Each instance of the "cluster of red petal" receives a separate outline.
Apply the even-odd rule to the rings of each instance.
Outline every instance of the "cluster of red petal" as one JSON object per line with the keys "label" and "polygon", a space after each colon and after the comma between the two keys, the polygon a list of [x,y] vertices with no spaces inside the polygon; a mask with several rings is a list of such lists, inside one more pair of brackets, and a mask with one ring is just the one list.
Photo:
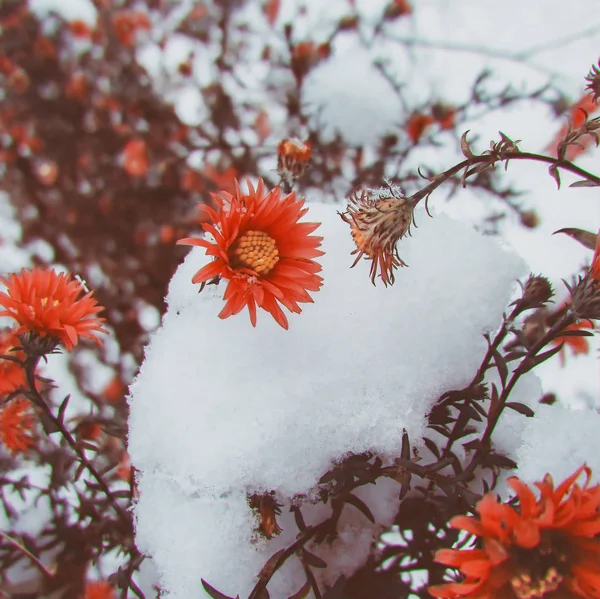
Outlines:
{"label": "cluster of red petal", "polygon": [[77,344],[80,337],[92,339],[97,343],[102,344],[94,333],[107,333],[101,326],[104,320],[95,315],[103,310],[92,296],[92,292],[86,292],[81,283],[66,274],[39,268],[23,270],[19,273],[0,278],[0,282],[7,286],[6,292],[0,292],[0,305],[4,308],[0,315],[13,318],[18,324],[15,334],[30,332],[37,334],[41,337],[50,336],[60,341],[69,352]]}
{"label": "cluster of red petal", "polygon": [[[442,549],[436,555],[436,561],[459,570],[465,577],[464,581],[429,587],[430,594],[441,599],[453,599],[464,597],[471,599],[514,599],[520,596],[514,591],[515,579],[517,586],[524,567],[523,555],[529,552],[537,557],[557,551],[561,551],[562,571],[560,581],[546,593],[530,595],[540,597],[555,590],[566,592],[565,596],[600,599],[600,485],[589,487],[591,470],[583,465],[556,488],[550,475],[536,485],[540,492],[538,499],[530,488],[516,477],[509,479],[509,484],[515,492],[519,503],[518,509],[509,505],[500,503],[492,493],[487,495],[476,505],[479,517],[459,516],[450,521],[451,526],[479,537],[481,548],[466,550]],[[587,477],[581,487],[576,482],[583,472]],[[548,545],[548,539],[553,539],[554,545]]]}
{"label": "cluster of red petal", "polygon": [[96,582],[91,582],[86,585],[85,590],[84,599],[115,599],[116,595],[114,587],[108,583],[103,581]]}
{"label": "cluster of red petal", "polygon": [[[596,112],[599,108],[592,95],[585,94],[581,99],[573,104],[570,109],[569,114],[571,125],[574,129],[583,125],[586,120],[588,115]],[[566,152],[566,159],[570,161],[575,160],[578,156],[586,151],[592,145],[594,138],[591,136],[585,136],[578,140],[577,144],[569,145]],[[547,149],[550,154],[555,155],[557,151],[559,143],[561,142],[568,131],[569,125],[565,124],[558,132]]]}
{"label": "cluster of red petal", "polygon": [[[564,367],[566,357],[565,354],[565,348],[569,347],[574,355],[587,354],[589,353],[590,347],[587,337],[566,335],[558,337],[553,341],[553,345],[558,345],[563,344],[563,347],[560,352],[561,363]],[[594,329],[594,323],[589,320],[583,320],[566,327],[565,331],[583,330]]]}
{"label": "cluster of red petal", "polygon": [[34,439],[31,433],[35,422],[34,416],[30,410],[31,406],[29,401],[25,399],[19,398],[10,401],[4,405],[0,412],[0,439],[3,445],[14,455],[29,450],[34,444]]}
{"label": "cluster of red petal", "polygon": [[309,161],[312,153],[312,147],[310,142],[304,142],[294,139],[283,139],[278,146],[278,156],[282,158],[291,159],[303,162]]}
{"label": "cluster of red petal", "polygon": [[[223,319],[236,314],[247,306],[252,325],[256,327],[256,310],[257,306],[269,312],[281,327],[288,329],[288,321],[279,304],[296,313],[302,312],[298,304],[313,301],[308,291],[319,291],[323,280],[317,274],[322,267],[312,259],[324,254],[318,249],[323,238],[311,235],[321,224],[315,223],[297,222],[309,211],[304,207],[304,200],[298,200],[293,192],[281,198],[281,189],[277,187],[265,194],[264,182],[260,179],[256,189],[248,182],[249,194],[243,194],[236,179],[234,195],[224,192],[212,195],[218,210],[200,204],[199,209],[207,215],[210,221],[201,225],[204,230],[212,236],[214,240],[191,238],[182,239],[177,243],[202,247],[214,260],[198,271],[192,279],[192,283],[204,283],[218,277],[228,280],[228,284],[224,294],[225,306],[218,316]],[[249,231],[257,231],[266,235],[274,241],[279,259],[269,272],[261,274],[251,268],[236,265],[233,249],[237,241]]]}
{"label": "cluster of red petal", "polygon": [[416,144],[425,132],[434,122],[433,118],[430,114],[413,113],[409,118],[405,126],[407,134],[412,142]]}
{"label": "cluster of red petal", "polygon": [[113,26],[120,43],[130,48],[134,45],[136,33],[140,30],[149,30],[151,27],[151,23],[148,17],[145,13],[141,12],[123,10],[116,13],[112,20]]}
{"label": "cluster of red petal", "polygon": [[[26,375],[23,367],[11,360],[0,358],[0,396],[7,395],[20,388],[26,386]],[[0,356],[8,356],[21,359],[25,357],[22,351],[11,351],[16,347],[20,346],[20,341],[13,331],[0,331]]]}
{"label": "cluster of red petal", "polygon": [[594,281],[600,281],[600,230],[598,230],[596,245],[590,269],[590,275]]}

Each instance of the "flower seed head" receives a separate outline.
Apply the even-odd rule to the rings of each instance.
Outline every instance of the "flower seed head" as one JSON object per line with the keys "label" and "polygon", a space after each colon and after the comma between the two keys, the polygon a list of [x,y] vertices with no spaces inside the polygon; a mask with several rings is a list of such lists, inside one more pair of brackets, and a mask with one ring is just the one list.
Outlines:
{"label": "flower seed head", "polygon": [[378,190],[365,189],[351,197],[346,211],[339,216],[350,225],[353,239],[357,247],[351,254],[358,254],[352,266],[356,265],[362,256],[372,261],[370,274],[373,285],[379,273],[385,286],[394,284],[394,270],[401,266],[407,266],[398,254],[396,245],[399,240],[409,233],[413,218],[415,204],[401,194],[399,190],[391,186]]}
{"label": "flower seed head", "polygon": [[600,60],[598,65],[593,65],[589,73],[585,78],[588,83],[586,88],[592,95],[594,101],[597,102],[600,97]]}

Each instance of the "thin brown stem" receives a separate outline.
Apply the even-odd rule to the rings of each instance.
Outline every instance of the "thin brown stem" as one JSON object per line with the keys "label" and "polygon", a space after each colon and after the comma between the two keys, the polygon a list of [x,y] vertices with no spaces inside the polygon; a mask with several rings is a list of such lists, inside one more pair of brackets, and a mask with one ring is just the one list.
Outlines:
{"label": "thin brown stem", "polygon": [[97,470],[94,465],[85,455],[84,451],[75,440],[65,425],[62,419],[56,417],[38,390],[36,384],[35,371],[39,358],[32,359],[28,358],[25,363],[25,369],[29,390],[36,399],[36,404],[44,410],[46,416],[54,427],[63,437],[80,462],[96,481],[98,485],[109,501],[113,509],[119,517],[126,525],[128,529],[132,529],[132,521],[130,516],[126,510],[120,505],[104,479]]}
{"label": "thin brown stem", "polygon": [[2,531],[0,531],[0,538],[4,540],[9,544],[16,549],[22,554],[27,557],[42,574],[49,579],[53,578],[54,574],[49,570],[44,565],[40,560],[15,539]]}
{"label": "thin brown stem", "polygon": [[530,160],[545,163],[572,173],[586,180],[600,185],[600,177],[596,176],[581,168],[571,162],[548,156],[525,152],[504,152],[502,157],[487,155],[476,156],[466,159],[444,172],[434,177],[429,184],[411,196],[410,199],[416,203],[427,197],[442,184],[465,169],[478,164],[487,163],[491,166],[497,162],[507,162],[510,160]]}
{"label": "thin brown stem", "polygon": [[477,448],[469,464],[461,477],[466,479],[473,473],[480,459],[482,453],[487,450],[489,444],[494,430],[504,409],[506,402],[514,388],[520,377],[530,369],[530,361],[536,356],[539,351],[555,338],[557,333],[574,322],[575,318],[567,312],[562,318],[553,325],[541,339],[534,343],[520,363],[513,372],[509,380],[498,397],[497,404],[490,412],[484,433],[481,437]]}

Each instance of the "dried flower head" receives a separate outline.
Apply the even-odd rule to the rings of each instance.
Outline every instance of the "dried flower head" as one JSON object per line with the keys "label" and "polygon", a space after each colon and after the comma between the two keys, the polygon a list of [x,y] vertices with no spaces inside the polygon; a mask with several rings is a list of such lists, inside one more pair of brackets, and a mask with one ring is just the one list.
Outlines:
{"label": "dried flower head", "polygon": [[259,495],[255,494],[248,498],[249,504],[253,510],[257,510],[259,521],[258,532],[268,540],[280,534],[282,530],[277,522],[276,516],[281,514],[281,506],[276,500],[274,496],[270,494]]}
{"label": "dried flower head", "polygon": [[12,317],[19,325],[14,333],[33,333],[42,338],[49,337],[62,343],[69,352],[76,345],[81,337],[92,339],[100,346],[101,342],[95,334],[108,332],[101,326],[105,319],[95,316],[103,309],[92,296],[93,292],[85,293],[85,289],[78,280],[73,280],[70,275],[40,268],[28,270],[24,269],[19,273],[0,278],[0,282],[7,286],[6,292],[0,292],[0,306],[5,307],[0,316]]}
{"label": "dried flower head", "polygon": [[312,153],[312,148],[310,142],[305,142],[295,139],[283,139],[278,146],[278,164],[277,169],[282,181],[291,187],[294,181],[303,175],[309,163]]}
{"label": "dried flower head", "polygon": [[413,222],[415,204],[405,197],[393,186],[377,190],[366,189],[353,195],[345,212],[340,214],[341,218],[350,225],[353,239],[357,247],[351,254],[358,254],[352,266],[353,268],[363,256],[372,261],[370,274],[373,285],[379,272],[385,286],[395,283],[394,269],[406,265],[399,256],[396,245],[399,240],[410,232],[410,226]]}
{"label": "dried flower head", "polygon": [[[5,396],[26,385],[26,376],[24,367],[12,360],[0,358],[0,396]],[[15,348],[20,346],[20,341],[13,331],[9,330],[0,331],[0,356],[5,356],[24,360],[25,356],[22,351],[14,351]]]}
{"label": "dried flower head", "polygon": [[5,403],[0,410],[0,440],[5,447],[14,455],[27,451],[34,445],[34,439],[32,435],[32,430],[36,421],[31,411],[31,403],[27,400],[22,398],[18,398]]}
{"label": "dried flower head", "polygon": [[594,258],[591,266],[586,276],[579,278],[574,286],[566,285],[571,295],[571,307],[572,311],[579,319],[596,320],[600,319],[600,286],[597,279],[599,266],[597,262],[597,258]]}
{"label": "dried flower head", "polygon": [[594,102],[597,102],[600,97],[600,60],[598,65],[592,65],[591,70],[585,78],[588,83],[586,88],[592,95]]}
{"label": "dried flower head", "polygon": [[539,275],[530,275],[525,283],[522,287],[522,296],[512,304],[516,306],[516,310],[520,312],[529,309],[541,307],[545,303],[550,300],[553,295],[553,290],[551,285],[547,278]]}
{"label": "dried flower head", "polygon": [[300,303],[313,301],[308,291],[319,291],[323,280],[317,274],[322,267],[312,259],[324,254],[318,249],[323,238],[311,235],[321,224],[298,222],[309,210],[304,207],[304,200],[298,200],[293,192],[281,198],[281,190],[278,186],[265,194],[264,182],[260,179],[256,189],[248,182],[249,194],[243,194],[236,179],[234,196],[224,191],[211,195],[219,210],[201,204],[199,208],[211,221],[200,226],[213,237],[213,241],[193,238],[182,239],[177,243],[202,247],[215,259],[195,274],[191,282],[203,284],[216,278],[229,280],[224,294],[225,306],[218,316],[223,319],[236,314],[247,306],[252,325],[256,326],[256,306],[268,311],[281,327],[288,329],[288,321],[279,304],[292,312],[301,313]]}
{"label": "dried flower head", "polygon": [[[462,516],[455,517],[450,524],[453,528],[462,529],[478,538],[478,548],[463,550],[442,549],[436,553],[436,561],[459,570],[464,576],[463,580],[429,588],[430,594],[441,599],[453,599],[461,597],[472,599],[534,599],[566,597],[600,599],[600,486],[589,487],[591,471],[584,465],[556,488],[550,475],[536,485],[540,492],[538,499],[532,490],[516,477],[509,479],[509,484],[515,492],[518,502],[517,507],[499,502],[493,494],[486,495],[477,505],[478,517]],[[576,482],[583,473],[587,477],[581,486]]]}

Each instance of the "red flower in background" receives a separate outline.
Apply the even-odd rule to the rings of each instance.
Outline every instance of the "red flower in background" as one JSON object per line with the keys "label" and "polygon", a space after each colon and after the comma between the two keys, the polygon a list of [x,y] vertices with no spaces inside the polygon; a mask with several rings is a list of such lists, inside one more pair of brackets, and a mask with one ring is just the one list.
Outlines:
{"label": "red flower in background", "polygon": [[[569,116],[573,128],[577,128],[583,125],[588,115],[592,114],[599,108],[591,95],[586,94],[577,102],[572,105],[569,112]],[[578,140],[578,145],[569,145],[566,151],[566,159],[572,161],[587,150],[594,142],[593,136],[584,136]],[[556,155],[559,143],[567,132],[569,125],[565,124],[559,131],[552,142],[547,149],[550,154]]]}
{"label": "red flower in background", "polygon": [[0,440],[5,447],[14,455],[28,451],[34,444],[34,439],[31,433],[35,422],[34,416],[31,411],[31,403],[27,400],[22,398],[18,398],[5,403],[0,410]]}
{"label": "red flower in background", "polygon": [[[518,507],[500,503],[493,494],[486,495],[477,505],[478,517],[457,516],[450,523],[451,527],[463,530],[478,538],[478,548],[465,550],[442,549],[436,553],[436,561],[459,570],[465,576],[461,581],[430,587],[430,594],[441,599],[453,599],[464,597],[471,599],[534,599],[567,597],[593,599],[600,597],[600,486],[589,487],[591,471],[584,465],[556,488],[550,475],[536,485],[540,492],[539,498],[516,476],[507,481],[517,495]],[[583,473],[587,479],[581,486],[576,482]]]}
{"label": "red flower in background", "polygon": [[73,36],[79,38],[89,39],[92,32],[90,26],[82,20],[77,19],[69,22],[69,29]]}
{"label": "red flower in background", "polygon": [[410,139],[413,143],[417,143],[428,128],[435,122],[431,115],[418,113],[413,113],[409,118],[405,126],[406,131]]}
{"label": "red flower in background", "polygon": [[[21,387],[26,387],[27,382],[24,368],[14,361],[0,358],[0,396],[8,395]],[[16,347],[20,346],[20,341],[13,331],[0,331],[0,356],[9,356],[21,359],[25,357],[23,351],[11,351]]]}
{"label": "red flower in background", "polygon": [[277,18],[280,7],[280,0],[267,0],[264,10],[268,21],[271,26],[273,26]]}
{"label": "red flower in background", "polygon": [[596,245],[590,269],[590,275],[594,281],[600,281],[600,230],[598,230]]}
{"label": "red flower in background", "polygon": [[116,599],[115,591],[113,586],[106,582],[100,581],[96,582],[87,583],[85,589],[84,599]]}
{"label": "red flower in background", "polygon": [[[560,352],[561,363],[564,367],[566,357],[565,354],[565,348],[568,346],[574,355],[588,354],[590,349],[589,343],[586,337],[582,336],[567,336],[569,335],[557,337],[553,342],[554,346],[564,344]],[[588,329],[594,329],[594,324],[589,320],[583,320],[566,327],[565,331],[572,331]]]}
{"label": "red flower in background", "polygon": [[454,128],[456,119],[456,111],[454,107],[441,103],[437,103],[432,106],[432,117],[439,126],[441,130],[448,130]]}
{"label": "red flower in background", "polygon": [[309,141],[304,142],[294,139],[283,139],[278,146],[278,164],[277,169],[280,175],[290,186],[293,181],[303,175],[307,168],[312,154],[312,147]]}
{"label": "red flower in background", "polygon": [[199,209],[209,217],[210,222],[200,225],[215,241],[192,238],[182,239],[177,243],[202,247],[214,260],[197,272],[192,283],[204,283],[218,277],[228,280],[224,296],[226,304],[218,317],[225,318],[237,314],[247,306],[252,325],[256,326],[256,306],[268,311],[281,327],[288,329],[288,321],[279,304],[292,312],[301,313],[300,303],[313,301],[308,291],[319,291],[323,279],[316,274],[322,267],[312,259],[324,254],[318,249],[323,238],[310,235],[321,223],[298,222],[309,211],[304,207],[304,200],[298,200],[293,192],[281,198],[281,190],[278,186],[266,194],[263,181],[259,180],[257,189],[248,182],[249,194],[243,194],[236,180],[235,195],[224,192],[212,195],[218,210],[200,204]]}
{"label": "red flower in background", "polygon": [[117,13],[113,18],[112,23],[119,41],[125,46],[130,47],[134,44],[137,32],[140,30],[148,30],[152,27],[150,21],[147,15],[141,12],[123,10]]}
{"label": "red flower in background", "polygon": [[124,148],[124,169],[131,177],[142,177],[146,175],[149,165],[146,142],[142,139],[133,139],[128,142]]}
{"label": "red flower in background", "polygon": [[0,280],[7,288],[6,292],[0,292],[0,306],[5,308],[0,315],[13,318],[19,324],[14,334],[27,333],[36,333],[41,337],[50,336],[61,342],[69,352],[77,344],[80,338],[90,338],[100,345],[102,343],[95,334],[108,332],[101,326],[105,319],[96,316],[103,309],[92,296],[93,292],[86,292],[80,281],[71,279],[69,275],[39,268],[29,270],[23,270],[18,274],[11,274],[7,278],[1,277]]}

